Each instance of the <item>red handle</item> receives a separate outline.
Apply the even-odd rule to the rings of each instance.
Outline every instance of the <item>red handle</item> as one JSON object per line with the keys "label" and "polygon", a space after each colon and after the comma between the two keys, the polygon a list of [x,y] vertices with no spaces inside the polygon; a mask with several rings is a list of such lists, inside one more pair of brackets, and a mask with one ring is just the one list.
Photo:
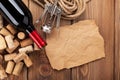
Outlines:
{"label": "red handle", "polygon": [[33,30],[30,34],[29,32],[29,35],[37,45],[39,48],[45,47],[47,44],[46,43],[42,38],[37,32],[35,29],[34,32]]}

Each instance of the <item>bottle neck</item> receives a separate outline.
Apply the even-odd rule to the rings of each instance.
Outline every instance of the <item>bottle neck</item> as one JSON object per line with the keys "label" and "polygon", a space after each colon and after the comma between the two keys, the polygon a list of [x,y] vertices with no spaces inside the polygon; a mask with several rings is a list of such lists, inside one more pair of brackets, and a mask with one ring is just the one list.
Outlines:
{"label": "bottle neck", "polygon": [[35,30],[34,26],[30,26],[30,25],[26,27],[26,31],[28,34]]}
{"label": "bottle neck", "polygon": [[35,29],[34,26],[28,26],[28,29],[27,27],[26,31],[34,42],[36,43],[39,48],[45,47],[47,44],[46,43],[38,33]]}

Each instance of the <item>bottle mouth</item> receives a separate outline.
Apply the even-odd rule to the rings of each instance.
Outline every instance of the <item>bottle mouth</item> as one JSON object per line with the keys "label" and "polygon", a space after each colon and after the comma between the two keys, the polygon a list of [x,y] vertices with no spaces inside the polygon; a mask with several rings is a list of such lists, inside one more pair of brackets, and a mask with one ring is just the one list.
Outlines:
{"label": "bottle mouth", "polygon": [[38,33],[36,30],[34,30],[31,32],[30,33],[27,29],[27,32],[32,40],[36,43],[39,48],[42,48],[46,46],[48,44],[44,41],[46,40],[43,40],[43,39]]}

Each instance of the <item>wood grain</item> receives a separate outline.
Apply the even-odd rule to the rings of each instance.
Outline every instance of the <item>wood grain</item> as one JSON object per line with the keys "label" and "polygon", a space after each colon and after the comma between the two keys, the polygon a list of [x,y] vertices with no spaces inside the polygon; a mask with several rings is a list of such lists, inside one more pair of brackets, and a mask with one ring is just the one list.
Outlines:
{"label": "wood grain", "polygon": [[[119,48],[120,42],[119,43],[120,37],[120,27],[119,29],[120,23],[119,24],[120,18],[120,13],[119,9],[120,5],[120,0],[91,0],[87,5],[86,10],[79,18],[73,21],[68,21],[62,20],[61,25],[69,25],[76,22],[80,20],[90,19],[94,19],[99,27],[101,35],[102,35],[105,41],[105,50],[106,58],[95,61],[87,64],[70,69],[65,69],[60,71],[54,70],[52,69],[45,53],[45,50],[41,51],[37,51],[29,55],[33,62],[33,66],[28,69],[25,66],[20,76],[18,77],[10,75],[8,76],[10,77],[5,80],[120,80],[120,57],[120,46]],[[38,19],[42,13],[43,9],[39,6],[34,3],[30,0],[23,0],[24,2],[29,8],[32,13],[33,17],[33,24],[37,18]],[[43,37],[45,35],[40,31],[40,27],[36,27],[36,28],[40,33]],[[6,63],[3,64],[6,65]]]}
{"label": "wood grain", "polygon": [[84,65],[79,68],[77,66],[77,68],[72,70],[73,73],[72,74],[73,78],[71,79],[76,80],[115,80],[113,79],[114,75],[113,77],[114,71],[113,73],[114,69],[113,70],[114,66],[114,0],[90,0],[92,1],[88,3],[86,11],[77,21],[83,19],[81,20],[86,19],[94,19],[99,27],[101,35],[104,37],[105,43],[105,48],[106,58],[101,60],[98,60],[94,62],[90,63],[86,65]]}
{"label": "wood grain", "polygon": [[[46,63],[46,66],[49,65],[48,59],[46,58],[45,51],[40,52],[42,51],[38,51],[30,55],[30,59],[31,58],[33,62],[33,65],[30,69],[29,67],[28,74],[28,80],[46,80],[44,79],[48,80],[50,77],[43,74],[46,72],[42,71],[41,72],[41,67],[43,67],[47,70],[44,71],[50,72],[48,70],[48,66],[47,68],[41,65],[45,65]],[[33,24],[35,21],[36,20],[40,17],[42,10],[40,7],[31,1],[29,1],[29,9],[31,10],[33,17],[34,15],[33,20]],[[36,28],[39,32],[40,28],[40,27],[36,27]]]}
{"label": "wood grain", "polygon": [[115,61],[114,71],[115,71],[114,75],[114,79],[116,80],[120,80],[120,0],[115,0],[115,59],[114,57]]}

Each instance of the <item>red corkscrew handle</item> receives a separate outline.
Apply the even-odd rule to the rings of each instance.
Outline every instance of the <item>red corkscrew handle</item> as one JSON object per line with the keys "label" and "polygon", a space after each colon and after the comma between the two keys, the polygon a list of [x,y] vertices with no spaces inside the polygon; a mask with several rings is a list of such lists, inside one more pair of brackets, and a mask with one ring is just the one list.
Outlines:
{"label": "red corkscrew handle", "polygon": [[30,33],[29,34],[29,35],[37,45],[39,48],[45,47],[47,44],[46,43],[38,33],[36,30],[34,30]]}

